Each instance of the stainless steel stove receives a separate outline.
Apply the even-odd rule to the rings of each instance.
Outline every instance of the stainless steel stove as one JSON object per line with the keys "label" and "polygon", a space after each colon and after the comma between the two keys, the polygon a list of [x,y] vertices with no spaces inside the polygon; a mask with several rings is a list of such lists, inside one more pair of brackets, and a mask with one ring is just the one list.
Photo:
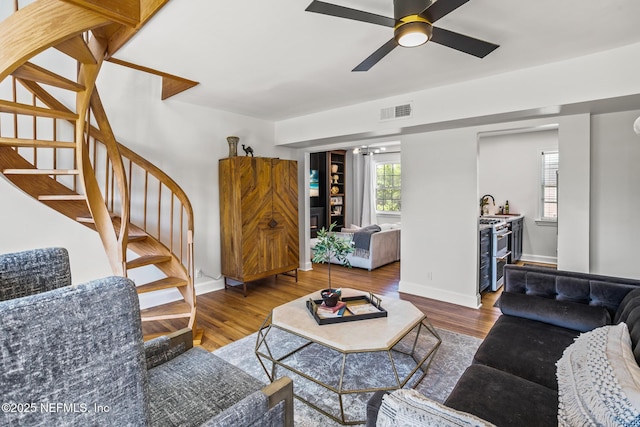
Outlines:
{"label": "stainless steel stove", "polygon": [[492,256],[491,275],[491,291],[497,291],[503,284],[504,279],[503,274],[504,267],[507,263],[508,257],[510,254],[508,242],[511,232],[506,221],[502,218],[479,217],[479,224],[490,225],[492,230],[492,237],[491,252]]}

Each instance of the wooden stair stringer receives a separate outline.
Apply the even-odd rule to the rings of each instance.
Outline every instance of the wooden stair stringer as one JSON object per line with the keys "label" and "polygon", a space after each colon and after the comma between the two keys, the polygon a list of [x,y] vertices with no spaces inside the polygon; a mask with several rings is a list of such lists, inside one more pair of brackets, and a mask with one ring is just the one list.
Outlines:
{"label": "wooden stair stringer", "polygon": [[[78,196],[79,194],[47,175],[30,175],[26,174],[12,175],[3,175],[14,185],[25,193],[37,200],[41,196],[51,195],[70,196]],[[58,212],[74,220],[78,217],[91,215],[89,209],[85,201],[81,200],[73,201],[50,200],[41,202]],[[35,167],[12,148],[4,146],[0,146],[0,172],[6,169],[31,169],[35,170]]]}
{"label": "wooden stair stringer", "polygon": [[85,90],[84,86],[30,62],[26,62],[15,70],[12,74],[14,77],[45,84],[67,90],[78,92]]}

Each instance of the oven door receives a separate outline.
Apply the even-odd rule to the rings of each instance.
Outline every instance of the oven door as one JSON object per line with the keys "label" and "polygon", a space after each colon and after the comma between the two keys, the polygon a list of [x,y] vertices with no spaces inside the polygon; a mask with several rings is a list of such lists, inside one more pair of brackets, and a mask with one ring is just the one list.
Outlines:
{"label": "oven door", "polygon": [[504,283],[504,268],[507,264],[508,256],[512,253],[509,251],[505,251],[503,255],[499,256],[496,256],[495,260],[495,264],[496,276],[495,285],[493,291],[497,291]]}
{"label": "oven door", "polygon": [[497,257],[504,257],[508,251],[508,247],[509,235],[513,233],[506,228],[504,229],[495,231],[496,236],[494,241],[495,243],[495,247],[494,252]]}

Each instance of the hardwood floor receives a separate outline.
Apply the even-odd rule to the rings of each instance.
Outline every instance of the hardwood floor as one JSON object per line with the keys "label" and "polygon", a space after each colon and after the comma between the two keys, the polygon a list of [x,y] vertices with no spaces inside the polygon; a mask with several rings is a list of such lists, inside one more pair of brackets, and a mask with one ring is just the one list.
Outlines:
{"label": "hardwood floor", "polygon": [[[297,284],[294,278],[285,276],[272,277],[248,284],[247,296],[243,297],[241,288],[217,291],[197,296],[197,327],[205,330],[201,346],[211,351],[251,334],[259,329],[269,312],[276,306],[326,287],[327,271],[327,264],[314,264],[313,271],[300,271]],[[487,293],[482,296],[483,306],[478,310],[398,292],[400,269],[400,263],[396,262],[370,272],[359,268],[347,268],[335,265],[331,266],[332,282],[335,287],[349,287],[373,292],[373,293],[409,301],[426,314],[434,326],[477,337],[484,338],[500,314],[500,310],[493,306],[500,292]],[[164,326],[174,329],[185,327],[177,321],[164,321]],[[145,334],[154,334],[153,325],[143,324]]]}

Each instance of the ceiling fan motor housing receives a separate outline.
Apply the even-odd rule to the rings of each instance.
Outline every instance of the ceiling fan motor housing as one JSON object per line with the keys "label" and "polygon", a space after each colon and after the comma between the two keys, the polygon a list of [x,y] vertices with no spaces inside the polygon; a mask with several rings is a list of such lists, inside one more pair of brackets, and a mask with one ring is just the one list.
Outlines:
{"label": "ceiling fan motor housing", "polygon": [[426,5],[430,5],[430,1],[425,4],[425,0],[394,0],[394,16],[396,20],[396,24],[394,30],[394,38],[398,44],[404,47],[414,47],[423,44],[431,39],[432,33],[432,26],[430,22],[419,14],[426,9]]}
{"label": "ceiling fan motor housing", "polygon": [[396,20],[400,20],[411,15],[417,15],[424,11],[432,2],[423,0],[394,0],[394,17]]}

